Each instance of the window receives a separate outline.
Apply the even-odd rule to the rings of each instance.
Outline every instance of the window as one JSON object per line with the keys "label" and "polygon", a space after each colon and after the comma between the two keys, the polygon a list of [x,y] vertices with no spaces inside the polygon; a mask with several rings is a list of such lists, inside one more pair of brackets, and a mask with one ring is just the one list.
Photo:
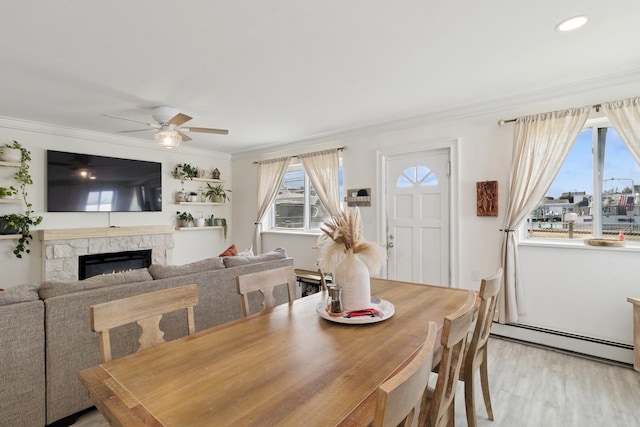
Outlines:
{"label": "window", "polygon": [[[527,233],[530,238],[615,238],[622,230],[627,240],[640,240],[640,199],[640,168],[627,147],[613,127],[603,124],[594,124],[585,128],[579,135],[562,167],[545,197],[527,220]],[[575,221],[567,221],[572,218],[566,213],[576,213]]]}
{"label": "window", "polygon": [[[290,165],[284,177],[272,208],[271,217],[271,229],[293,229],[306,231],[319,229],[323,222],[331,216],[329,214],[320,201],[301,163]],[[339,166],[339,174],[340,201],[343,200],[343,172],[342,165]]]}

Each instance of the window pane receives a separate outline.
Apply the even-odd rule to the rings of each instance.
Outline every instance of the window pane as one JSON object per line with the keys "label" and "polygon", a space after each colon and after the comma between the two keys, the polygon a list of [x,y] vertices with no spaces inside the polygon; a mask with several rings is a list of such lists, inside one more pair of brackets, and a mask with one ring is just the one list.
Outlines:
{"label": "window pane", "polygon": [[637,236],[639,230],[636,223],[638,219],[638,187],[640,183],[640,168],[624,143],[614,128],[607,128],[604,156],[604,163],[602,189],[602,218],[603,237],[617,235],[621,229],[628,237]]}
{"label": "window pane", "polygon": [[[640,239],[637,223],[640,212],[638,206],[640,186],[640,168],[613,127],[607,128],[587,128],[580,133],[559,172],[544,199],[530,216],[527,225],[529,237],[550,237],[567,238],[572,228],[573,238],[587,238],[592,237],[615,238],[621,229],[628,239]],[[577,213],[577,220],[572,224],[564,220],[567,212]],[[594,194],[602,194],[599,211],[594,201]],[[602,227],[594,229],[594,225],[599,223]],[[594,181],[599,186],[594,190]]]}
{"label": "window pane", "polygon": [[292,165],[285,174],[275,201],[275,227],[286,228],[304,228],[304,172],[301,165]]}
{"label": "window pane", "polygon": [[[279,228],[310,230],[316,230],[331,216],[322,204],[316,192],[305,173],[302,164],[292,164],[287,170],[272,209],[272,228]],[[339,195],[341,201],[344,196],[343,169],[341,164],[338,171],[339,187]]]}

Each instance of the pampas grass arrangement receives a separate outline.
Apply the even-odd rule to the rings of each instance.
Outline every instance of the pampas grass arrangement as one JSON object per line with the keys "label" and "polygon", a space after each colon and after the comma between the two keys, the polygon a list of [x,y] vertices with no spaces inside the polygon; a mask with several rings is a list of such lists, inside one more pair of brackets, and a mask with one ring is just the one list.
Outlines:
{"label": "pampas grass arrangement", "polygon": [[386,253],[381,247],[364,239],[361,231],[362,225],[358,207],[341,210],[340,214],[324,222],[321,228],[322,234],[317,241],[320,249],[319,265],[323,272],[334,272],[336,267],[343,262],[349,251],[360,256],[361,260],[365,263],[372,274],[377,274],[382,266],[386,259]]}

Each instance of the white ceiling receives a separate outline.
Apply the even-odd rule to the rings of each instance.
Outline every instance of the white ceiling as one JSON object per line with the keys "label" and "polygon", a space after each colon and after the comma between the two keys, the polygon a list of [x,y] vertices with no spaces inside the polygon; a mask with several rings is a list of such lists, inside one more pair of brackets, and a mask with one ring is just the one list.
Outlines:
{"label": "white ceiling", "polygon": [[[0,116],[112,134],[145,126],[102,116],[108,114],[149,122],[153,107],[170,105],[195,118],[184,126],[229,128],[229,136],[190,133],[194,140],[184,144],[232,154],[265,145],[282,144],[319,135],[461,108],[579,82],[640,70],[640,24],[640,0],[546,0],[530,1],[498,0],[251,0],[203,1],[131,0],[7,0],[2,2],[3,23],[0,27]],[[561,19],[582,13],[591,17],[587,26],[571,33],[557,33],[553,28]],[[151,131],[125,134],[153,144]]]}

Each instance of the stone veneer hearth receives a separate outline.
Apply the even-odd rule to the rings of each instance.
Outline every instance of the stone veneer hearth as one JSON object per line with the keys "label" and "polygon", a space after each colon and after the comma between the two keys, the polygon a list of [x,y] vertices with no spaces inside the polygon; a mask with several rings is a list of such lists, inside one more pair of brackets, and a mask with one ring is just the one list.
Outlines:
{"label": "stone veneer hearth", "polygon": [[135,227],[94,228],[53,230],[41,230],[40,237],[43,242],[43,281],[78,281],[78,257],[82,255],[148,249],[152,249],[152,263],[166,265],[171,256],[171,252],[174,247],[173,226],[142,226]]}

